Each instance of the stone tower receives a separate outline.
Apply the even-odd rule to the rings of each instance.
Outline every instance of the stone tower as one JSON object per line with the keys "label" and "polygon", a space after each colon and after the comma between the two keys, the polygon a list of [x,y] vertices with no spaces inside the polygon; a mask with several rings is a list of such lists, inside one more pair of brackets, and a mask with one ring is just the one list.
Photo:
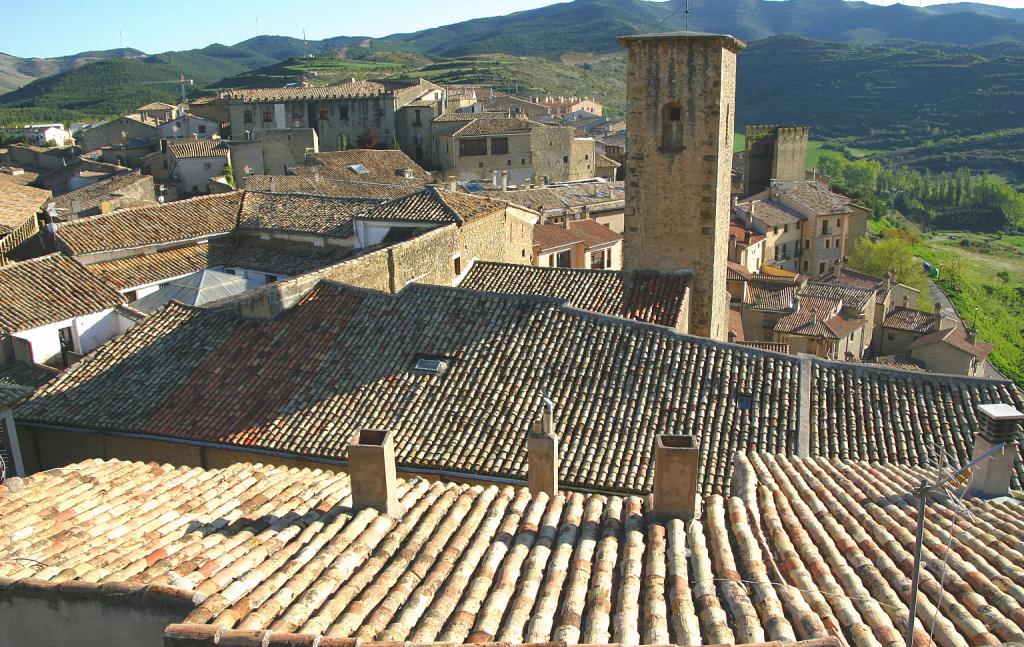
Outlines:
{"label": "stone tower", "polygon": [[773,179],[782,182],[796,181],[805,179],[809,134],[808,127],[783,127],[771,125],[746,126],[744,186],[743,196],[751,196],[767,189]]}
{"label": "stone tower", "polygon": [[732,36],[686,32],[630,36],[618,40],[628,51],[627,94],[627,165],[624,245],[624,269],[693,270],[689,333],[725,341],[728,335],[729,301],[726,285],[735,102],[736,55],[746,45]]}

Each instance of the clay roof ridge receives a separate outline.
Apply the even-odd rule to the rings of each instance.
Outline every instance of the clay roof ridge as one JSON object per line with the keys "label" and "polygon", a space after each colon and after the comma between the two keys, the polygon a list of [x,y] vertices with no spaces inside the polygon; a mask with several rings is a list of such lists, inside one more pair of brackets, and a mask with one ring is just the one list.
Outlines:
{"label": "clay roof ridge", "polygon": [[889,368],[889,365],[860,362],[849,362],[838,360],[831,360],[820,358],[813,358],[812,363],[816,366],[838,370],[852,370],[861,375],[866,372],[897,376],[921,382],[943,382],[954,385],[966,383],[996,385],[1005,385],[1017,390],[1020,390],[1012,380],[995,378],[944,373],[913,371],[897,368]]}

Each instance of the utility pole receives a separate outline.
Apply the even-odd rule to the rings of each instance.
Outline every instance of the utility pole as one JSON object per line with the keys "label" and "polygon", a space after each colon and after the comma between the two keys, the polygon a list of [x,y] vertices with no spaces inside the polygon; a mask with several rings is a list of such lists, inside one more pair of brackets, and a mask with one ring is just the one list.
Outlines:
{"label": "utility pole", "polygon": [[689,6],[689,0],[684,0],[684,31],[689,31],[689,16],[691,12]]}

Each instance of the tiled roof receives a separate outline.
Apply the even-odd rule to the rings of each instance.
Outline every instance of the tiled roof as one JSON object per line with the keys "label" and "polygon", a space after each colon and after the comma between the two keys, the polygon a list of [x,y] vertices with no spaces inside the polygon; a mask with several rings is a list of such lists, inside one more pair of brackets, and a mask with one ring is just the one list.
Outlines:
{"label": "tiled roof", "polygon": [[[351,647],[355,640],[424,647],[433,644],[725,645],[839,637],[848,645],[902,645],[916,510],[911,492],[926,473],[904,467],[756,454],[737,457],[733,496],[706,497],[697,520],[656,519],[641,498],[563,492],[551,498],[518,488],[431,482],[418,478],[397,481],[404,512],[397,518],[352,507],[347,474],[243,464],[218,470],[94,460],[38,474],[0,492],[5,515],[0,518],[0,587],[22,592],[74,591],[77,597],[105,601],[112,612],[136,598],[158,600],[190,626],[172,625],[169,646],[207,644]],[[930,498],[924,531],[922,581],[914,643],[957,647],[1015,642],[1022,638],[1020,533],[1024,523],[1024,502],[1016,492],[1005,500],[952,502],[946,495]],[[55,506],[52,493],[64,494]]]}
{"label": "tiled roof", "polygon": [[372,81],[358,81],[354,83],[344,83],[339,85],[297,88],[268,88],[227,90],[220,95],[224,98],[254,103],[334,99],[362,98],[380,96],[389,92],[388,87],[384,84]]}
{"label": "tiled roof", "polygon": [[[29,387],[0,381],[0,412],[9,409],[32,393],[33,389]],[[0,444],[0,450],[2,450],[2,444]]]}
{"label": "tiled roof", "polygon": [[582,237],[578,234],[567,229],[561,225],[551,224],[538,224],[533,226],[533,246],[539,248],[541,253],[551,250],[583,242]]}
{"label": "tiled roof", "polygon": [[0,266],[0,333],[11,333],[23,331],[112,308],[124,302],[122,296],[89,272],[77,262],[58,253],[26,261]]}
{"label": "tiled roof", "polygon": [[625,195],[623,182],[606,183],[588,182],[540,187],[531,189],[487,192],[488,196],[538,211],[563,210],[568,207],[577,211],[584,205],[595,211],[606,209],[623,208]]}
{"label": "tiled roof", "polygon": [[0,183],[0,236],[17,229],[29,219],[34,218],[51,197],[50,191],[39,189],[12,182],[10,183]]}
{"label": "tiled roof", "polygon": [[770,278],[763,275],[758,275],[749,280],[747,292],[748,296],[747,307],[762,310],[785,311],[793,307],[793,303],[799,289],[799,285],[791,279],[785,278]]}
{"label": "tiled roof", "polygon": [[620,163],[602,154],[598,154],[595,163],[595,167],[600,168],[617,168],[621,166]]}
{"label": "tiled roof", "polygon": [[0,363],[0,384],[19,385],[35,388],[40,386],[60,372],[44,365],[15,362],[10,363]]}
{"label": "tiled roof", "polygon": [[755,231],[747,228],[741,224],[734,221],[730,223],[730,237],[736,239],[740,244],[748,246],[755,244],[765,239],[764,235],[759,234]]}
{"label": "tiled roof", "polygon": [[[398,460],[405,467],[496,477],[525,478],[525,434],[546,394],[560,407],[556,427],[562,441],[561,478],[568,486],[624,492],[641,492],[650,488],[651,444],[655,433],[693,431],[702,440],[701,485],[706,492],[723,487],[733,450],[751,447],[782,452],[796,433],[799,360],[680,335],[663,327],[583,312],[544,297],[497,295],[462,289],[411,284],[395,295],[323,283],[291,310],[269,323],[242,319],[229,314],[169,306],[75,365],[18,410],[19,420],[137,433],[344,460],[346,438],[357,428],[389,428],[395,430]],[[415,373],[415,360],[423,355],[448,357],[449,368],[441,375]],[[751,395],[754,403],[741,410],[734,401],[738,392]]]}
{"label": "tiled roof", "polygon": [[844,338],[865,324],[865,319],[848,317],[840,312],[841,301],[835,298],[806,296],[800,295],[798,311],[785,314],[775,323],[774,330],[782,333],[836,340]]}
{"label": "tiled roof", "polygon": [[759,220],[769,227],[780,227],[787,224],[799,223],[804,217],[780,204],[764,200],[754,200],[750,202],[737,204],[734,209],[740,219],[746,219],[746,214],[753,210],[753,217]]}
{"label": "tiled roof", "polygon": [[286,232],[315,234],[346,239],[353,236],[352,218],[380,204],[380,200],[339,198],[322,196],[273,194],[247,191],[243,199],[239,221],[239,228],[253,230],[272,230]]}
{"label": "tiled roof", "polygon": [[443,190],[436,187],[427,187],[421,191],[393,201],[382,204],[368,211],[361,219],[383,221],[401,221],[435,223],[453,223],[461,225],[474,219],[506,209],[506,203],[481,196]]}
{"label": "tiled roof", "polygon": [[581,309],[676,328],[692,278],[689,272],[666,273],[650,271],[635,271],[631,272],[557,268],[475,261],[459,285],[460,288],[510,294],[529,294],[563,299],[570,305]]}
{"label": "tiled roof", "polygon": [[938,319],[934,313],[925,312],[900,306],[896,306],[889,309],[884,320],[883,326],[887,328],[919,333],[926,333],[932,330]]}
{"label": "tiled roof", "polygon": [[944,330],[939,330],[914,341],[907,347],[911,350],[939,343],[943,343],[983,360],[991,353],[992,345],[976,340],[972,342],[968,339],[966,331],[958,325]]}
{"label": "tiled roof", "polygon": [[124,290],[187,275],[208,268],[224,265],[231,258],[231,246],[227,244],[219,244],[216,240],[213,244],[205,243],[190,245],[163,250],[154,253],[90,264],[87,269],[118,290]]}
{"label": "tiled roof", "polygon": [[[78,211],[87,211],[99,208],[101,203],[110,196],[114,196],[133,187],[138,184],[145,183],[152,184],[152,178],[148,176],[142,176],[138,171],[114,176],[87,185],[75,190],[60,195],[53,200],[59,212],[62,210],[69,213],[77,202]],[[151,189],[149,197],[155,204],[155,196]]]}
{"label": "tiled roof", "polygon": [[[916,465],[938,465],[944,453],[962,465],[971,460],[974,434],[979,428],[976,407],[981,404],[1005,403],[1024,411],[1024,396],[1011,382],[895,370],[867,364],[847,364],[815,360],[812,377],[810,453],[816,455]],[[1018,456],[1013,479],[1014,487],[1019,488],[1024,481],[1024,468]]]}
{"label": "tiled roof", "polygon": [[136,112],[155,111],[160,111],[173,110],[177,107],[166,103],[157,101],[149,103],[137,108]]}
{"label": "tiled roof", "polygon": [[411,184],[405,185],[356,182],[321,178],[317,179],[312,176],[282,176],[250,175],[245,178],[244,188],[248,190],[287,194],[287,193],[381,200],[393,200],[407,196],[419,190],[420,186]]}
{"label": "tiled roof", "polygon": [[[308,177],[315,173],[321,178],[411,186],[423,186],[432,180],[432,176],[400,150],[385,150],[353,149],[351,150],[308,154],[306,165],[294,168],[296,174]],[[353,166],[361,166],[360,172],[353,170]],[[407,171],[412,177],[406,177],[403,171]]]}
{"label": "tiled roof", "polygon": [[589,248],[612,244],[622,240],[623,236],[615,232],[609,228],[591,219],[572,220],[568,224],[570,232],[577,236],[582,240],[585,247]]}
{"label": "tiled roof", "polygon": [[740,341],[739,344],[746,347],[768,351],[788,354],[790,351],[790,347],[788,343],[767,342],[749,341]]}
{"label": "tiled roof", "polygon": [[844,306],[855,311],[859,311],[866,308],[869,303],[874,303],[875,291],[870,289],[864,289],[837,283],[814,281],[808,281],[801,290],[800,296],[823,297],[842,300]]}
{"label": "tiled roof", "polygon": [[318,247],[302,242],[291,242],[278,239],[270,241],[264,241],[244,236],[238,245],[232,249],[230,257],[224,265],[280,275],[295,276],[338,263],[352,256],[353,252],[351,248],[328,245],[323,247]]}
{"label": "tiled roof", "polygon": [[750,281],[754,276],[742,265],[729,260],[727,263],[727,280],[742,281]]}
{"label": "tiled roof", "polygon": [[849,199],[843,199],[816,181],[810,180],[788,182],[779,184],[779,190],[782,195],[798,203],[816,215],[828,215],[842,213],[851,213],[852,209],[848,205]]}
{"label": "tiled roof", "polygon": [[205,139],[197,139],[195,140],[168,140],[167,147],[169,151],[178,159],[191,158],[218,157],[229,157],[229,148],[222,144],[221,140]]}
{"label": "tiled roof", "polygon": [[541,124],[525,119],[477,119],[454,132],[453,137],[493,136],[527,134],[531,132],[536,128],[542,128]]}
{"label": "tiled roof", "polygon": [[242,192],[233,192],[183,200],[160,205],[122,210],[109,214],[85,218],[61,225],[56,236],[69,253],[74,255],[195,239],[232,230],[236,225]]}
{"label": "tiled roof", "polygon": [[847,267],[843,266],[839,268],[839,275],[837,278],[833,273],[833,280],[848,285],[865,289],[877,290],[883,287],[884,283],[884,279],[853,270]]}
{"label": "tiled roof", "polygon": [[435,116],[433,120],[436,123],[449,123],[468,122],[480,119],[512,119],[507,112],[496,111],[472,112],[448,112]]}

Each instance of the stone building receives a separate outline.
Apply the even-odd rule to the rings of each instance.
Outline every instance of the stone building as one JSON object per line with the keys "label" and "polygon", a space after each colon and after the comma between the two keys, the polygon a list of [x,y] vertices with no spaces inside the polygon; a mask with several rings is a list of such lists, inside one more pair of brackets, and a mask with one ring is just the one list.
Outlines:
{"label": "stone building", "polygon": [[[353,148],[391,148],[397,145],[415,159],[417,146],[421,146],[423,155],[430,150],[430,131],[426,127],[443,106],[445,92],[441,87],[421,79],[400,81],[355,81],[333,86],[298,88],[273,88],[232,90],[222,93],[221,98],[227,101],[233,139],[248,139],[250,134],[285,128],[312,128],[317,134],[321,150],[332,151]],[[407,106],[410,111],[399,114]],[[416,110],[420,110],[418,122]]]}
{"label": "stone building", "polygon": [[90,152],[113,146],[120,146],[135,142],[154,147],[161,136],[158,122],[138,115],[127,115],[101,125],[81,131],[78,136],[78,140],[83,153]]}
{"label": "stone building", "polygon": [[166,146],[167,169],[169,177],[176,184],[178,196],[192,196],[210,193],[210,183],[213,178],[224,175],[226,167],[232,164],[230,149],[219,140],[170,140]]}
{"label": "stone building", "polygon": [[680,33],[624,37],[619,40],[628,49],[627,188],[625,216],[624,265],[625,269],[690,270],[694,271],[690,332],[724,341],[728,335],[729,312],[726,278],[729,238],[731,175],[735,105],[736,55],[745,45],[731,36]]}
{"label": "stone building", "polygon": [[809,132],[808,127],[784,127],[772,125],[746,126],[744,159],[745,163],[743,195],[748,196],[765,190],[771,186],[773,180],[780,182],[800,181],[805,179]]}

